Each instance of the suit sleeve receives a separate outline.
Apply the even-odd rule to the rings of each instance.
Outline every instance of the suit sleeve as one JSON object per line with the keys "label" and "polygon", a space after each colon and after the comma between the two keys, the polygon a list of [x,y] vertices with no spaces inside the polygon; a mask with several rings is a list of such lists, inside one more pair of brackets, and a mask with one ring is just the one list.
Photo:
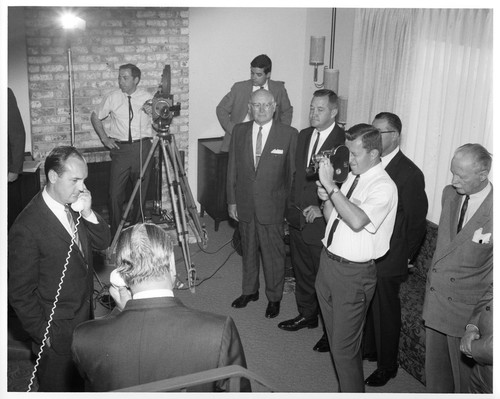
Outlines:
{"label": "suit sleeve", "polygon": [[236,149],[236,133],[231,136],[231,139],[229,149],[228,159],[227,180],[227,204],[236,204],[236,181],[237,177],[236,164],[236,153],[235,155]]}
{"label": "suit sleeve", "polygon": [[415,256],[421,244],[426,232],[426,218],[428,210],[428,202],[425,190],[425,182],[423,174],[418,170],[414,170],[413,176],[407,181],[400,195],[400,199],[403,203],[403,207],[405,214],[407,225],[407,236],[409,253],[408,258],[411,259]]}
{"label": "suit sleeve", "polygon": [[109,247],[111,239],[111,235],[110,230],[108,225],[100,215],[94,212],[97,217],[99,223],[96,224],[89,222],[82,218],[84,221],[89,237],[93,250],[103,250]]}
{"label": "suit sleeve", "polygon": [[20,112],[18,108],[16,99],[10,87],[8,90],[8,172],[16,173],[18,174],[22,173],[24,160],[24,154],[26,135],[24,126]]}
{"label": "suit sleeve", "polygon": [[14,308],[23,327],[26,331],[37,344],[41,343],[46,325],[45,314],[44,310],[40,305],[40,300],[37,295],[38,279],[38,263],[41,255],[37,244],[38,240],[34,236],[28,226],[21,224],[14,224],[9,232],[8,247],[8,268],[9,272],[8,277],[8,287],[9,301]]}
{"label": "suit sleeve", "polygon": [[222,127],[227,134],[231,135],[232,132],[235,125],[231,120],[231,115],[234,105],[235,97],[234,84],[229,93],[224,96],[216,108],[216,114],[219,121]]}
{"label": "suit sleeve", "polygon": [[290,126],[292,121],[293,113],[293,108],[291,104],[285,87],[283,82],[281,98],[279,106],[280,120],[281,123],[285,124]]}
{"label": "suit sleeve", "polygon": [[[225,322],[221,345],[221,349],[219,355],[218,368],[222,367],[236,365],[247,368],[246,359],[240,337],[234,322],[231,317],[227,317]],[[241,392],[250,392],[251,390],[250,381],[242,377],[240,388]],[[216,383],[218,390],[227,390],[228,379]]]}
{"label": "suit sleeve", "polygon": [[[492,333],[493,329],[492,310],[485,310],[487,305],[491,304],[493,297],[493,286],[492,283],[476,306],[469,320],[468,324],[472,324],[478,327],[481,325],[480,332],[481,337],[477,340],[473,340],[471,346],[471,351],[473,359],[477,362],[483,364],[493,364],[493,335]],[[484,331],[486,326],[488,331]],[[481,323],[479,320],[481,317]]]}

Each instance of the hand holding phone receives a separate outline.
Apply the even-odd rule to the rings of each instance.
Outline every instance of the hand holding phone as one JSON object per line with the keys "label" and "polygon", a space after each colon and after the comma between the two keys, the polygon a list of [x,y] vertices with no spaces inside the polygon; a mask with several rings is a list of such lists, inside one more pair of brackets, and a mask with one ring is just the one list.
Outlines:
{"label": "hand holding phone", "polygon": [[77,200],[74,202],[70,204],[71,208],[76,212],[80,212],[81,214],[83,211],[83,216],[86,217],[90,215],[91,211],[92,198],[90,193],[87,189],[85,185],[83,185],[83,189],[80,193]]}
{"label": "hand holding phone", "polygon": [[119,287],[126,287],[127,285],[120,274],[119,273],[116,269],[113,269],[110,275],[110,283],[114,286],[118,288]]}

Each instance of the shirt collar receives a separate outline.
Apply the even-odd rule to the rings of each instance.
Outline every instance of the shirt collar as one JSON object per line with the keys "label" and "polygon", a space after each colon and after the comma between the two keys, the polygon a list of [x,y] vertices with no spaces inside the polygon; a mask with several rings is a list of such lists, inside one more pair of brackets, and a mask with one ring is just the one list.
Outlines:
{"label": "shirt collar", "polygon": [[165,297],[174,297],[173,291],[169,289],[155,289],[153,290],[149,290],[141,291],[133,295],[133,300],[140,299],[152,298]]}
{"label": "shirt collar", "polygon": [[47,190],[47,186],[45,186],[42,192],[42,196],[46,204],[52,212],[56,214],[58,213],[65,212],[65,206],[54,199],[50,195]]}
{"label": "shirt collar", "polygon": [[400,150],[400,146],[398,145],[395,149],[388,154],[382,157],[381,156],[381,161],[384,168],[388,167],[387,166],[392,160]]}

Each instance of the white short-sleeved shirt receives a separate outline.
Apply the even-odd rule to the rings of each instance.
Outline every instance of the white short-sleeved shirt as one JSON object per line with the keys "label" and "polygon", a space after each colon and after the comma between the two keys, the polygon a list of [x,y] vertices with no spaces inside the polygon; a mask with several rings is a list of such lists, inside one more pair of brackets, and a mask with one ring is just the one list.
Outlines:
{"label": "white short-sleeved shirt", "polygon": [[[360,177],[357,185],[349,200],[361,208],[371,221],[361,231],[355,232],[341,219],[334,234],[332,244],[327,249],[332,253],[340,257],[356,262],[366,262],[381,257],[388,251],[396,216],[398,197],[396,185],[384,169],[381,162],[359,176]],[[338,215],[337,211],[333,209],[325,231],[325,236],[322,241],[326,248],[329,233],[334,221]],[[355,178],[351,171],[341,188],[341,192],[345,195],[351,186]]]}
{"label": "white short-sleeved shirt", "polygon": [[[110,129],[109,136],[121,141],[128,141],[129,121],[129,112],[128,95],[120,90],[115,90],[104,97],[103,101],[97,106],[95,111],[99,119],[103,120],[109,116],[110,118]],[[146,101],[150,100],[153,96],[147,91],[138,87],[135,92],[131,94],[131,102],[134,115],[131,123],[132,139],[135,140],[145,137],[152,137],[152,123],[151,116],[147,114],[141,109]]]}

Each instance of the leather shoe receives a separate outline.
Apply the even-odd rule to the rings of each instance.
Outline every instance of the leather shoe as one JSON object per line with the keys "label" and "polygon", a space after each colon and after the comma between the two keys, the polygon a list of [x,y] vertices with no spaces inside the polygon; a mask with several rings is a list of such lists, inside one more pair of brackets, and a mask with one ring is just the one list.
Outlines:
{"label": "leather shoe", "polygon": [[270,300],[266,309],[265,317],[268,318],[274,318],[279,314],[280,308],[280,301],[275,302],[271,302]]}
{"label": "leather shoe", "polygon": [[307,318],[299,314],[298,316],[293,319],[287,320],[280,323],[278,325],[279,328],[288,331],[296,331],[303,328],[316,328],[318,325],[318,317],[314,316]]}
{"label": "leather shoe", "polygon": [[383,386],[392,378],[396,377],[398,369],[397,365],[396,367],[390,368],[377,368],[365,381],[366,385],[378,387]]}
{"label": "leather shoe", "polygon": [[330,348],[327,336],[325,335],[327,334],[323,334],[323,335],[313,348],[314,351],[321,352],[329,352],[330,350]]}
{"label": "leather shoe", "polygon": [[241,308],[246,307],[249,302],[252,301],[257,301],[259,298],[259,292],[257,291],[256,293],[248,295],[242,295],[235,300],[233,301],[231,306],[235,308]]}

